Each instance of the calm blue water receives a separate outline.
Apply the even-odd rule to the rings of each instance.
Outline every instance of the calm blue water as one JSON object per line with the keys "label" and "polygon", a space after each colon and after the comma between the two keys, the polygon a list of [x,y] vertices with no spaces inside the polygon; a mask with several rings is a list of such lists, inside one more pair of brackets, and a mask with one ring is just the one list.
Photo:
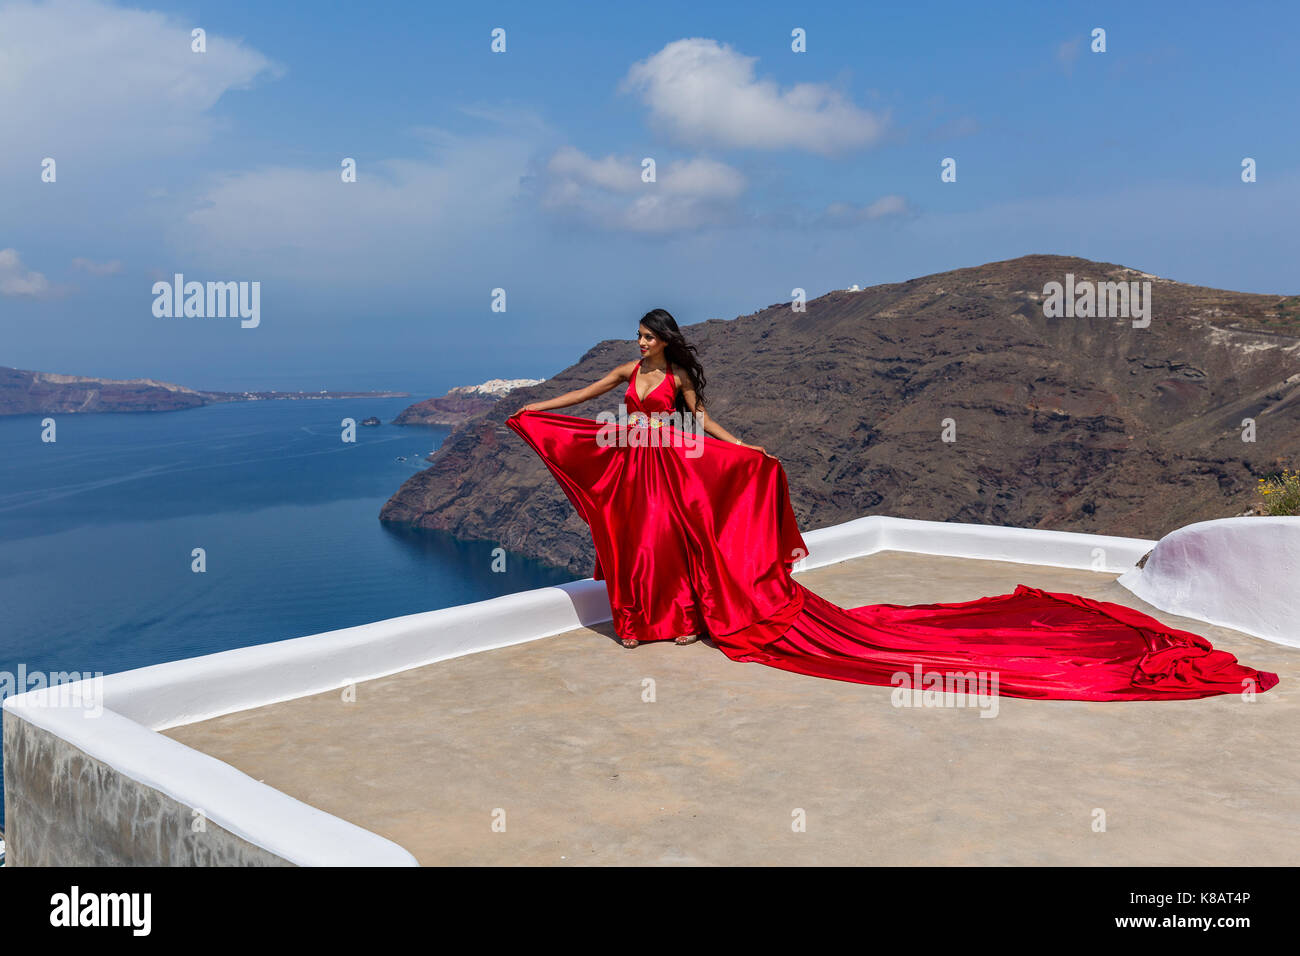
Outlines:
{"label": "calm blue water", "polygon": [[[443,534],[396,530],[377,521],[380,508],[407,478],[428,465],[423,459],[450,430],[386,425],[416,398],[240,403],[175,412],[57,416],[57,443],[41,443],[40,416],[0,417],[0,671],[101,671],[105,674],[212,652],[307,635],[573,580],[573,576],[509,553],[504,574],[491,571],[491,543],[460,543]],[[356,429],[356,444],[342,443],[340,419],[373,417],[386,424]],[[191,571],[193,548],[206,549],[206,573]]]}

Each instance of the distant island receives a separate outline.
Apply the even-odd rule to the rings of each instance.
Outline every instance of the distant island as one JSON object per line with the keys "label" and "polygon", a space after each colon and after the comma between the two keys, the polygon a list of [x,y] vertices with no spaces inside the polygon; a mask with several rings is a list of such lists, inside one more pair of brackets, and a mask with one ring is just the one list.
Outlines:
{"label": "distant island", "polygon": [[68,375],[0,367],[0,415],[173,411],[219,403],[278,400],[308,400],[407,397],[410,393],[395,391],[362,392],[352,391],[254,391],[232,392],[204,391],[150,379],[119,380]]}
{"label": "distant island", "polygon": [[493,379],[478,385],[453,387],[445,396],[425,400],[412,405],[403,411],[393,420],[392,424],[403,425],[458,425],[485,412],[494,406],[497,401],[514,390],[541,384],[546,379]]}

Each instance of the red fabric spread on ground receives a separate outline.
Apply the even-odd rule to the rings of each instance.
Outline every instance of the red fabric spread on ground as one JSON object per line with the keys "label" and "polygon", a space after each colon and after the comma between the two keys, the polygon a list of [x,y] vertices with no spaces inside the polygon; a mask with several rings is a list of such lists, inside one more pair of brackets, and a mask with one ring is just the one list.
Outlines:
{"label": "red fabric spread on ground", "polygon": [[[595,578],[605,580],[616,633],[643,641],[666,640],[689,633],[707,634],[731,660],[756,662],[802,674],[869,684],[915,686],[917,675],[987,675],[984,686],[1010,697],[1088,700],[1181,699],[1270,689],[1278,676],[1249,668],[1196,634],[1167,627],[1152,617],[1122,605],[1018,584],[1015,592],[956,603],[839,607],[797,583],[790,574],[791,564],[808,554],[791,508],[785,472],[775,457],[672,425],[607,423],[544,412],[518,412],[507,422],[541,457],[591,531],[597,555]],[[628,411],[650,414],[672,411],[672,373],[641,400],[634,373],[624,398]]]}

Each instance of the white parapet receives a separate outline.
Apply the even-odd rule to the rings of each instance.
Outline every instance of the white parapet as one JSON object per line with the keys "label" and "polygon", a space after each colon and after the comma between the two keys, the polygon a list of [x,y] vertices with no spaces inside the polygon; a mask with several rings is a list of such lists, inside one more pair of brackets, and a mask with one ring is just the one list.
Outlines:
{"label": "white parapet", "polygon": [[[159,730],[327,691],[469,653],[530,641],[610,619],[604,584],[588,580],[297,638],[200,656],[19,694],[4,700],[3,711],[53,735],[124,778],[166,795],[182,807],[201,808],[206,819],[253,845],[298,865],[417,865],[414,856],[395,843],[266,786],[225,763],[159,734]],[[6,774],[20,770],[6,751]]]}
{"label": "white parapet", "polygon": [[[182,807],[202,808],[207,818],[252,845],[294,864],[412,865],[415,857],[399,845],[264,785],[227,764],[157,733],[164,729],[327,691],[455,657],[543,638],[611,619],[605,585],[590,579],[299,638],[231,650],[109,675],[78,703],[33,691],[4,700],[4,718],[16,717],[66,743],[125,779],[166,795]],[[1300,518],[1227,519],[1188,526],[1159,541],[1088,534],[870,516],[805,534],[810,554],[796,565],[797,572],[889,549],[1118,573],[1131,569],[1144,553],[1152,552],[1143,571],[1130,570],[1118,580],[1156,607],[1295,645],[1296,583],[1300,559]],[[20,769],[6,748],[6,774]],[[58,829],[49,823],[48,839],[58,839]]]}
{"label": "white parapet", "polygon": [[1161,538],[1141,568],[1133,568],[1118,578],[1118,582],[1144,601],[1164,611],[1249,633],[1287,646],[1300,647],[1300,516],[1248,516],[1205,521],[1182,527]]}
{"label": "white parapet", "polygon": [[1119,573],[1128,569],[1155,544],[1153,540],[1081,533],[899,518],[873,515],[804,534],[810,554],[795,566],[796,571],[808,570],[884,550],[893,550]]}

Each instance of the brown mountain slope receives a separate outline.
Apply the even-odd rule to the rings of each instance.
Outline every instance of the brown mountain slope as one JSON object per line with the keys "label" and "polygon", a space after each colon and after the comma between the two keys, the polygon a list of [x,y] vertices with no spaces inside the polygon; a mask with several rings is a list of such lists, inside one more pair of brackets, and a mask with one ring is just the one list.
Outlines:
{"label": "brown mountain slope", "polygon": [[[1035,255],[855,291],[834,291],[808,303],[806,314],[780,303],[751,315],[683,327],[705,365],[710,412],[729,429],[781,458],[801,528],[811,529],[870,514],[1154,537],[1190,522],[1239,513],[1251,503],[1259,476],[1297,459],[1300,439],[1300,299],[1188,286],[1115,265],[1068,257]],[[492,542],[588,575],[594,555],[587,530],[537,456],[502,423],[517,407],[588,384],[637,353],[631,341],[609,339],[541,386],[516,391],[481,417],[459,427],[431,459],[431,467],[408,480],[382,510],[379,518]],[[1151,281],[1152,315],[1149,328],[1133,328],[1129,318],[1045,318],[1042,303],[1045,283],[1066,281],[1066,273],[1092,281]],[[617,406],[621,390],[561,412],[588,417]],[[1256,442],[1242,442],[1242,419],[1256,420]],[[942,441],[944,420],[952,419],[956,441]]]}

